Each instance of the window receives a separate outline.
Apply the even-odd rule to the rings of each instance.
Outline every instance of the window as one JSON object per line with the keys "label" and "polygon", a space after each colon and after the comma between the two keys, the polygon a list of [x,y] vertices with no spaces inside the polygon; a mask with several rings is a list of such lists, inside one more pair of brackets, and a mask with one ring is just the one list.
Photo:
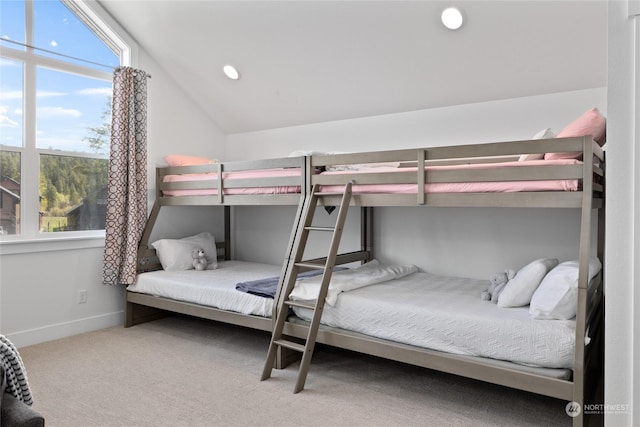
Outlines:
{"label": "window", "polygon": [[130,51],[126,43],[99,19],[95,9],[80,1],[22,0],[2,3],[0,45],[1,49],[0,68],[0,236],[13,235],[20,239],[51,236],[63,232],[75,235],[92,234],[104,229],[104,219],[109,148],[112,69],[122,64],[128,64]]}

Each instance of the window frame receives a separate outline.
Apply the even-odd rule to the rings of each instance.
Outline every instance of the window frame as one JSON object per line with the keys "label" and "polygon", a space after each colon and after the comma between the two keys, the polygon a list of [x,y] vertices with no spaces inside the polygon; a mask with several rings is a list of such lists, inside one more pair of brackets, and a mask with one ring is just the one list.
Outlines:
{"label": "window frame", "polygon": [[[61,150],[40,149],[36,147],[36,71],[38,67],[44,67],[52,70],[76,74],[108,81],[112,81],[112,73],[39,55],[31,49],[20,50],[2,46],[2,58],[21,62],[23,66],[23,138],[24,144],[18,147],[2,146],[2,150],[20,153],[21,177],[21,227],[20,234],[0,236],[0,254],[10,254],[99,247],[104,245],[104,230],[65,231],[57,232],[40,232],[39,227],[39,190],[40,154],[108,159],[108,156],[89,155]],[[96,1],[74,0],[59,0],[66,6],[106,44],[120,56],[120,66],[132,66],[137,63],[138,49],[137,45],[133,40],[107,12]],[[33,45],[33,0],[25,0],[26,8],[26,45]]]}

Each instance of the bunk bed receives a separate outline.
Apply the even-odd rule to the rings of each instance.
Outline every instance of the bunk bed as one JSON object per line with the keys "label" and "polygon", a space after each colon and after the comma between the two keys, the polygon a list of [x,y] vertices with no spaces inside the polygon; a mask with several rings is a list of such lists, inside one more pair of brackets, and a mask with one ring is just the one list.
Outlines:
{"label": "bunk bed", "polygon": [[[364,153],[313,155],[308,159],[308,188],[317,188],[319,203],[329,206],[338,206],[343,198],[339,191],[349,182],[352,190],[350,205],[362,207],[414,206],[435,207],[501,207],[577,209],[580,213],[580,238],[576,264],[577,292],[574,318],[563,321],[570,324],[570,352],[557,364],[533,366],[486,357],[452,353],[407,342],[386,336],[378,337],[348,325],[360,324],[360,320],[342,323],[335,320],[341,316],[338,305],[354,307],[351,314],[376,304],[376,285],[340,294],[345,303],[325,308],[315,341],[321,343],[553,397],[576,403],[582,408],[601,373],[603,352],[603,293],[602,270],[589,268],[595,256],[601,262],[604,254],[604,195],[605,165],[603,148],[590,136],[580,136],[459,146],[439,147]],[[299,308],[294,306],[295,316],[290,316],[284,325],[283,335],[304,341],[310,328],[309,308]],[[574,425],[582,425],[585,415],[579,410],[574,420]],[[276,304],[281,307],[287,296],[281,288]],[[473,283],[470,288],[476,298],[483,284]],[[597,233],[592,237],[592,223],[595,211]],[[590,253],[593,238],[597,241],[597,254]],[[349,261],[351,254],[342,261],[339,254],[335,264]],[[381,300],[393,299],[391,294],[381,294]],[[393,293],[393,288],[385,285],[380,287]],[[491,310],[499,309],[494,305],[488,304]],[[532,320],[540,323],[554,320]],[[305,226],[300,222],[293,228]],[[539,159],[522,161],[528,157]],[[363,227],[363,232],[372,232]]]}
{"label": "bunk bed", "polygon": [[[560,368],[537,367],[490,358],[450,353],[335,326],[320,325],[317,342],[570,401],[583,405],[601,370],[604,322],[602,270],[590,278],[589,263],[594,256],[603,261],[605,165],[604,150],[589,136],[580,136],[457,146],[339,154],[315,154],[299,157],[254,161],[159,167],[156,174],[156,198],[139,245],[138,258],[138,276],[164,274],[156,251],[150,245],[149,239],[160,209],[167,206],[220,206],[224,208],[225,237],[216,244],[220,268],[205,274],[224,271],[225,263],[230,263],[230,234],[231,206],[256,205],[298,205],[288,250],[290,257],[304,204],[316,187],[319,203],[327,208],[340,205],[342,198],[336,191],[351,182],[353,192],[349,204],[361,208],[361,247],[359,251],[336,255],[336,264],[365,263],[373,259],[372,238],[372,214],[375,207],[406,206],[439,207],[506,207],[578,209],[581,219],[578,255],[578,284],[572,360]],[[290,265],[286,258],[284,265],[243,278],[247,280],[279,272],[279,291],[258,313],[215,306],[201,300],[139,292],[131,285],[126,292],[126,327],[174,313],[180,313],[271,332],[276,311],[282,304],[282,282]],[[283,330],[287,336],[304,338],[309,328],[302,308],[287,319]],[[291,359],[291,354],[278,353],[276,367],[284,367]],[[596,235],[592,236],[592,212],[597,210]],[[597,240],[597,253],[591,254],[592,238]],[[582,425],[583,413],[574,418],[575,425]],[[539,159],[522,161],[526,156]],[[232,281],[243,281],[234,276]]]}
{"label": "bunk bed", "polygon": [[[156,167],[156,197],[138,246],[136,283],[128,287],[126,293],[126,327],[152,320],[175,312],[269,331],[272,323],[266,314],[271,312],[271,303],[264,298],[240,295],[233,287],[237,281],[252,280],[261,277],[279,275],[281,266],[230,260],[231,246],[230,238],[231,206],[256,205],[298,205],[306,192],[307,170],[307,160],[304,156],[253,161],[220,162],[197,158],[188,158],[184,161],[185,156],[170,156],[184,159],[177,162],[168,161],[169,166]],[[214,243],[208,243],[206,238],[200,246],[210,244],[216,253],[218,268],[201,271],[191,270],[165,271],[158,253],[149,240],[161,209],[172,206],[219,206],[223,208],[224,236],[217,236]],[[200,292],[196,297],[192,293],[200,285],[216,281],[220,284],[220,289]],[[215,304],[216,299],[230,297],[234,301]]]}

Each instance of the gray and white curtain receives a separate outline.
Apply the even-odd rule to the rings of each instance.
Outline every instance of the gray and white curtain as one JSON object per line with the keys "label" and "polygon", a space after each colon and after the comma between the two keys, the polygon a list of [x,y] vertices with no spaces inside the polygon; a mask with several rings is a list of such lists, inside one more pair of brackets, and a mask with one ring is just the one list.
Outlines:
{"label": "gray and white curtain", "polygon": [[147,80],[146,72],[128,67],[121,67],[114,70],[112,109],[111,144],[110,153],[105,230],[106,230],[103,264],[103,281],[104,285],[131,284],[135,280],[138,243],[145,224],[147,213]]}

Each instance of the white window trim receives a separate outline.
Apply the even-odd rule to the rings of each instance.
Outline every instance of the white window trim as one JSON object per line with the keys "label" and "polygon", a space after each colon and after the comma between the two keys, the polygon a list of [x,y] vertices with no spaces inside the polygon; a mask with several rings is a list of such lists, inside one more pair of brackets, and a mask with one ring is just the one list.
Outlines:
{"label": "white window trim", "polygon": [[96,33],[113,42],[113,44],[106,42],[110,47],[120,49],[121,66],[135,66],[138,62],[138,48],[137,44],[134,40],[110,15],[96,0],[61,0],[64,4],[76,13],[78,17],[86,22],[89,27],[93,29]]}
{"label": "white window trim", "polygon": [[[0,236],[0,256],[14,254],[104,247],[104,230],[94,230],[67,232],[43,233],[38,231],[38,217],[39,207],[38,198],[26,197],[22,201],[21,234]],[[112,48],[116,48],[120,53],[120,64],[124,66],[135,66],[138,62],[138,46],[131,36],[94,0],[60,0],[102,38],[107,38],[113,42],[107,44]],[[25,92],[35,90],[34,85],[25,85],[24,119],[25,141],[35,149],[35,97]],[[83,74],[102,79],[111,79],[111,73],[67,63],[48,57],[38,57],[38,65],[67,72],[73,69],[82,70]],[[22,184],[27,188],[37,188],[38,175],[23,173],[29,170],[39,170],[39,156],[34,160],[24,156],[25,147],[6,147],[21,154]],[[3,47],[3,57],[19,60],[24,64],[26,78],[34,77],[36,66],[30,56],[23,51]],[[26,43],[32,45],[31,35],[28,31]],[[69,154],[61,151],[54,151],[58,155]],[[27,20],[32,19],[32,14],[27,13]],[[47,150],[38,150],[39,155]],[[72,154],[78,157],[78,152]],[[27,214],[35,212],[35,215]]]}
{"label": "white window trim", "polygon": [[104,229],[93,235],[67,235],[63,232],[57,233],[49,233],[57,235],[51,237],[45,236],[38,238],[4,240],[0,242],[0,256],[9,255],[37,253],[38,252],[46,252],[70,250],[104,247]]}

